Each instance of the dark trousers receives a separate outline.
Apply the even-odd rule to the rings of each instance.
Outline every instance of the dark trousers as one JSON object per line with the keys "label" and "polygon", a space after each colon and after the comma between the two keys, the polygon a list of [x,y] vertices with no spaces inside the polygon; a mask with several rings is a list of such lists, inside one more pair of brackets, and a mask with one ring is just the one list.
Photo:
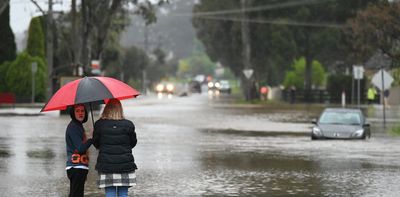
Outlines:
{"label": "dark trousers", "polygon": [[69,197],[83,197],[84,195],[84,187],[86,179],[88,172],[88,170],[84,169],[74,168],[70,168],[72,169],[67,170],[67,175],[70,181],[70,188]]}

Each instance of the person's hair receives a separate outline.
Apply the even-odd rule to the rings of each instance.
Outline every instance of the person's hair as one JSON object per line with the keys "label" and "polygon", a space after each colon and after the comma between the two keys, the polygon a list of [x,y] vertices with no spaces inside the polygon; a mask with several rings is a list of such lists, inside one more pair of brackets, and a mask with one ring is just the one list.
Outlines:
{"label": "person's hair", "polygon": [[68,109],[71,119],[75,120],[79,122],[76,118],[75,115],[75,108],[78,106],[82,106],[84,107],[85,115],[85,116],[82,122],[83,123],[87,122],[88,118],[88,113],[86,108],[85,105],[81,104],[75,104],[77,105],[67,107],[70,109]]}
{"label": "person's hair", "polygon": [[106,105],[102,113],[101,118],[104,119],[119,120],[124,119],[123,111],[121,103],[118,99],[110,99]]}

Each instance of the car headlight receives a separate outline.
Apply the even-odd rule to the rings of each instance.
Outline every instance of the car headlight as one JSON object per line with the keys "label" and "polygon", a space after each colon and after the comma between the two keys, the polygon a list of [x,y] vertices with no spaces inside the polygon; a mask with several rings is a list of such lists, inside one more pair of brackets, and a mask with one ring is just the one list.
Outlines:
{"label": "car headlight", "polygon": [[209,88],[211,88],[215,85],[214,84],[213,82],[209,82],[208,85]]}
{"label": "car headlight", "polygon": [[169,92],[172,92],[174,89],[174,85],[172,84],[168,84],[167,87],[166,87]]}
{"label": "car headlight", "polygon": [[317,127],[313,127],[312,132],[314,135],[318,136],[322,136],[321,130]]}
{"label": "car headlight", "polygon": [[356,131],[351,135],[354,137],[361,137],[363,135],[364,131],[364,129],[360,129]]}
{"label": "car headlight", "polygon": [[220,88],[221,87],[220,83],[216,82],[215,85],[216,88]]}
{"label": "car headlight", "polygon": [[159,92],[163,91],[164,87],[164,85],[163,84],[159,84],[156,86],[156,90]]}

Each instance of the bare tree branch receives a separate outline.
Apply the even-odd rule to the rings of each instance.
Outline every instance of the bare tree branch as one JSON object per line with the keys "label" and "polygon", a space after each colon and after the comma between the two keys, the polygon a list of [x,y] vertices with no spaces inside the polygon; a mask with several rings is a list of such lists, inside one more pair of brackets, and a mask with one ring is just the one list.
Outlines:
{"label": "bare tree branch", "polygon": [[32,3],[35,4],[35,5],[44,16],[46,13],[40,6],[37,2],[36,0],[31,0]]}

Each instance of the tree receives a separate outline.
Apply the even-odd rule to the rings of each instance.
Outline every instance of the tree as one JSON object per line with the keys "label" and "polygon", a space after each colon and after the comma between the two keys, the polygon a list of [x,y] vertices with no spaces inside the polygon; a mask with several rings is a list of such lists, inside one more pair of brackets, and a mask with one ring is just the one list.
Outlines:
{"label": "tree", "polygon": [[1,64],[6,61],[13,61],[16,57],[16,47],[15,38],[10,26],[10,15],[9,17],[10,9],[9,0],[6,0],[5,4],[1,6],[4,10],[0,13],[0,25],[1,29],[0,44],[0,64]]}
{"label": "tree", "polygon": [[149,59],[146,53],[142,50],[134,46],[133,46],[126,50],[123,60],[123,66],[122,66],[124,74],[124,78],[123,80],[127,82],[130,81],[136,81],[136,83],[140,83],[138,82],[141,81],[142,77],[142,72],[149,64]]}
{"label": "tree", "polygon": [[11,61],[7,61],[0,64],[0,92],[9,92],[10,89],[8,85],[7,86],[6,76],[8,69],[9,69],[12,62]]}
{"label": "tree", "polygon": [[355,52],[352,56],[358,61],[355,63],[362,63],[372,56],[372,54],[379,50],[390,57],[394,63],[400,66],[400,3],[398,2],[389,3],[384,1],[378,4],[371,4],[364,10],[359,12],[355,18],[348,21],[346,31],[353,48]]}
{"label": "tree", "polygon": [[[83,0],[81,5],[82,27],[83,33],[78,35],[82,35],[82,57],[81,61],[84,65],[88,65],[88,60],[93,59],[102,60],[102,52],[109,42],[111,32],[115,32],[120,34],[128,24],[129,20],[128,19],[130,12],[129,7],[133,5],[137,9],[132,12],[145,18],[146,24],[150,24],[156,22],[156,18],[154,10],[156,6],[148,0],[144,1],[140,1],[136,0],[132,1],[126,0],[106,0],[100,2],[96,0]],[[160,6],[166,2],[163,0],[158,0],[156,4]]]}
{"label": "tree", "polygon": [[[306,61],[305,74],[306,89],[308,93],[312,86],[311,63],[313,59],[318,59],[325,65],[330,65],[344,57],[348,51],[343,47],[346,43],[341,26],[346,20],[354,16],[357,10],[362,9],[369,3],[378,0],[359,0],[349,1],[345,0],[331,1],[305,1],[301,2],[286,0],[276,1],[271,0],[267,1],[251,1],[250,7],[245,11],[249,13],[251,48],[251,62],[255,71],[256,80],[272,84],[276,84],[281,82],[290,63],[293,59],[304,56]],[[206,47],[206,51],[212,60],[221,62],[225,65],[229,65],[236,76],[242,76],[243,63],[241,63],[242,51],[240,24],[243,20],[240,16],[239,1],[219,0],[220,1],[203,0],[194,7],[194,16],[193,23],[198,37]]]}
{"label": "tree", "polygon": [[148,66],[147,71],[148,77],[150,81],[150,84],[154,84],[154,83],[158,82],[164,78],[168,78],[175,75],[177,71],[177,64],[174,59],[168,60],[167,61],[167,56],[163,50],[159,48],[156,48],[150,57],[150,63]]}
{"label": "tree", "polygon": [[[287,72],[284,81],[284,85],[287,89],[288,88],[295,85],[296,89],[304,90],[304,76],[306,61],[304,57],[299,58],[301,59],[295,59],[291,67],[292,67],[292,70]],[[319,87],[325,84],[326,78],[326,74],[324,69],[322,65],[319,61],[313,59],[312,64],[312,69],[313,86],[318,87]]]}
{"label": "tree", "polygon": [[191,56],[184,58],[179,60],[177,74],[180,76],[185,76],[192,77],[198,74],[210,75],[214,75],[214,71],[216,67],[216,64],[210,60],[210,59],[204,51],[204,47],[200,41],[196,39],[194,42],[194,44]]}
{"label": "tree", "polygon": [[303,5],[296,7],[290,7],[281,12],[278,10],[271,13],[280,18],[286,20],[294,21],[298,24],[305,24],[303,25],[294,25],[290,27],[298,53],[298,56],[304,56],[306,61],[304,82],[305,84],[305,97],[306,101],[310,101],[311,97],[311,90],[313,82],[312,73],[312,59],[321,59],[322,62],[327,65],[331,64],[339,60],[342,60],[348,51],[348,48],[344,47],[346,44],[344,33],[341,28],[348,18],[354,17],[354,13],[358,10],[365,8],[370,2],[377,2],[374,0],[356,0],[352,1],[342,0],[337,1],[328,1],[324,3],[320,3],[307,5]]}
{"label": "tree", "polygon": [[45,39],[40,17],[41,16],[32,18],[29,26],[27,44],[27,49],[26,47],[27,52],[30,56],[34,56],[39,57],[45,60]]}
{"label": "tree", "polygon": [[9,88],[9,91],[13,92],[17,97],[27,99],[25,98],[30,98],[31,94],[32,77],[31,64],[36,61],[37,65],[37,71],[35,75],[35,100],[40,101],[44,101],[46,94],[46,67],[44,62],[42,58],[38,57],[31,57],[27,52],[23,52],[18,55],[16,60],[11,63],[7,71],[6,78],[6,82]]}
{"label": "tree", "polygon": [[[93,0],[82,0],[79,5],[76,0],[71,0],[71,12],[65,14],[61,14],[55,19],[56,21],[52,31],[58,41],[54,43],[57,51],[55,59],[57,64],[55,70],[66,68],[75,68],[78,66],[83,66],[86,75],[90,75],[90,61],[96,59],[102,62],[105,49],[111,45],[119,42],[119,35],[129,23],[130,14],[136,14],[142,16],[148,24],[155,22],[156,18],[154,11],[155,7],[163,5],[167,0],[159,0],[155,3],[149,0],[142,1],[134,0],[105,0],[101,1]],[[44,15],[47,13],[39,6],[36,0],[31,0]]]}
{"label": "tree", "polygon": [[16,57],[16,49],[15,38],[10,26],[9,22],[10,20],[9,12],[10,12],[9,0],[8,0],[2,3],[0,9],[0,23],[1,29],[0,44],[0,92],[7,91],[8,91],[8,86],[7,86],[5,78],[6,78],[6,73],[9,67],[10,63],[10,61],[13,61]]}

